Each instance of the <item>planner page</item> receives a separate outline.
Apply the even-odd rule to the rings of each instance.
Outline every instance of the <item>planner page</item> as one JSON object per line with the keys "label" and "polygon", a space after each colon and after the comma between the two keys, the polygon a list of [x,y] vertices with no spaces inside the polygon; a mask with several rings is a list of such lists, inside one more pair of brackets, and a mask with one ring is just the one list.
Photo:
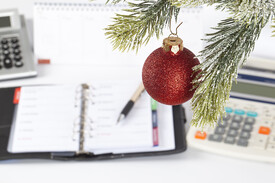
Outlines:
{"label": "planner page", "polygon": [[166,151],[175,149],[175,140],[173,115],[172,107],[170,106],[158,103],[157,108],[157,126],[158,124],[157,131],[157,135],[158,145],[154,146],[137,147],[139,146],[125,148],[105,149],[99,149],[93,152],[94,154],[115,153],[113,154],[126,153],[149,152],[158,151]]}
{"label": "planner page", "polygon": [[146,92],[143,93],[125,119],[121,121],[117,124],[117,120],[120,113],[137,88],[140,83],[127,82],[123,82],[112,82],[112,84],[107,84],[97,83],[93,84],[93,88],[91,100],[94,104],[89,106],[89,116],[86,125],[86,130],[87,134],[85,138],[85,147],[86,151],[94,152],[103,149],[109,149],[143,147],[153,147],[153,129],[151,112],[150,97]]}
{"label": "planner page", "polygon": [[74,125],[79,115],[79,108],[75,107],[76,91],[77,86],[74,85],[58,86],[51,85],[53,86],[31,86],[21,87],[19,102],[16,108],[11,135],[9,136],[11,137],[8,150],[13,153],[26,152],[49,152],[72,151],[78,151],[78,139],[73,140],[73,135],[76,130]]}
{"label": "planner page", "polygon": [[[108,25],[113,24],[113,18],[116,13],[125,13],[121,10],[129,8],[125,3],[119,3],[115,5],[99,1],[77,0],[46,0],[36,0],[34,7],[34,51],[37,59],[45,59],[50,60],[52,64],[66,64],[91,65],[94,67],[135,67],[140,68],[150,53],[156,49],[162,46],[163,39],[169,36],[170,32],[168,26],[163,31],[163,35],[158,39],[154,36],[147,45],[143,45],[139,50],[137,55],[135,51],[131,51],[122,53],[112,48],[111,40],[108,40],[104,30]],[[182,38],[184,46],[191,50],[196,54],[202,49],[202,43],[201,39],[203,35],[201,9],[203,8],[182,8],[178,17],[178,22],[172,21],[172,29],[175,33],[175,29],[180,22],[184,22],[178,29],[178,36]]]}

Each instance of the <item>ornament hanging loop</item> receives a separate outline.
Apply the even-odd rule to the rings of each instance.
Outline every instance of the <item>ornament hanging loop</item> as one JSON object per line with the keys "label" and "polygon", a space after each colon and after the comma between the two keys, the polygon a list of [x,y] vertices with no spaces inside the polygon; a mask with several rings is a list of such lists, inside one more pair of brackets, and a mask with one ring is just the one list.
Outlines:
{"label": "ornament hanging loop", "polygon": [[165,52],[169,52],[170,51],[174,53],[174,54],[178,53],[178,52],[183,50],[183,43],[182,39],[179,38],[177,32],[178,34],[178,30],[179,26],[184,22],[181,22],[176,28],[176,33],[173,33],[171,29],[171,20],[169,26],[171,34],[166,38],[163,40],[163,44],[162,46]]}
{"label": "ornament hanging loop", "polygon": [[178,33],[177,35],[178,31],[178,29],[182,24],[183,22],[180,23],[176,28],[176,32],[174,33],[172,32],[171,25],[171,20],[169,26],[170,31],[170,35],[168,37],[174,36],[178,37]]}

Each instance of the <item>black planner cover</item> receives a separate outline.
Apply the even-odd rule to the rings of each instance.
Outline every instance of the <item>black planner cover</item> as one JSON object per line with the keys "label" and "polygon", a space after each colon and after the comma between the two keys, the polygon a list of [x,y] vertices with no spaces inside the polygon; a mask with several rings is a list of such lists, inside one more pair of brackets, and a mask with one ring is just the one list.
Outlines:
{"label": "black planner cover", "polygon": [[88,154],[79,154],[81,155],[76,154],[70,155],[66,153],[63,155],[59,153],[53,153],[49,152],[41,153],[8,153],[7,149],[10,136],[10,132],[14,115],[15,108],[14,99],[15,88],[1,88],[0,91],[0,160],[15,159],[44,159],[67,160],[93,160],[110,159],[130,157],[154,156],[159,155],[165,155],[179,153],[185,151],[187,147],[186,138],[185,125],[184,125],[186,121],[184,108],[180,105],[176,106],[173,106],[174,131],[175,137],[175,149],[171,150],[163,151],[145,152],[133,153],[113,154],[111,153],[98,155]]}

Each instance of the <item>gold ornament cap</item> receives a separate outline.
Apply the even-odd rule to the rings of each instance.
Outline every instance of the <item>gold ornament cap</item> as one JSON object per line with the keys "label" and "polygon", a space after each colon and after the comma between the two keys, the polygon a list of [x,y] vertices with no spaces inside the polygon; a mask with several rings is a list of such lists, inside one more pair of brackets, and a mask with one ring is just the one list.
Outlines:
{"label": "gold ornament cap", "polygon": [[174,53],[175,55],[178,51],[182,51],[183,49],[183,42],[181,38],[177,37],[167,37],[169,38],[165,38],[163,41],[163,46],[162,46],[165,52],[169,52],[170,51]]}

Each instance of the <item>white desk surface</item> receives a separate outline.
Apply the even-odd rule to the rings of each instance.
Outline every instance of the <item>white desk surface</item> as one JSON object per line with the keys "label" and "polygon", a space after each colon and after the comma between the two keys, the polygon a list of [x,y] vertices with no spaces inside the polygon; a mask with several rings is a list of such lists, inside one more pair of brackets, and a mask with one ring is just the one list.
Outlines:
{"label": "white desk surface", "polygon": [[[0,178],[2,183],[15,182],[36,182],[45,183],[61,181],[64,182],[99,182],[118,183],[129,182],[133,183],[148,182],[162,183],[173,182],[185,182],[189,183],[194,182],[212,183],[217,182],[227,183],[238,182],[261,182],[270,183],[275,181],[275,164],[271,164],[237,159],[204,152],[193,148],[189,148],[186,152],[180,154],[165,156],[137,158],[84,162],[70,162],[38,160],[19,160],[0,161]],[[59,83],[86,81],[88,76],[92,79],[92,68],[84,66],[69,66],[47,65],[40,65],[38,68],[39,76],[36,78],[11,81],[1,82],[1,86],[37,83],[45,83],[53,81]],[[1,0],[0,5],[1,9],[12,8],[18,8],[20,12],[25,14],[27,18],[31,18],[32,14],[31,10],[33,0],[11,0],[7,1]],[[134,77],[139,75],[140,70],[130,70],[125,76],[121,75],[121,77]],[[189,104],[184,104],[187,108],[188,122],[191,117],[191,113]],[[119,69],[116,73],[112,71],[113,75],[120,73]]]}

